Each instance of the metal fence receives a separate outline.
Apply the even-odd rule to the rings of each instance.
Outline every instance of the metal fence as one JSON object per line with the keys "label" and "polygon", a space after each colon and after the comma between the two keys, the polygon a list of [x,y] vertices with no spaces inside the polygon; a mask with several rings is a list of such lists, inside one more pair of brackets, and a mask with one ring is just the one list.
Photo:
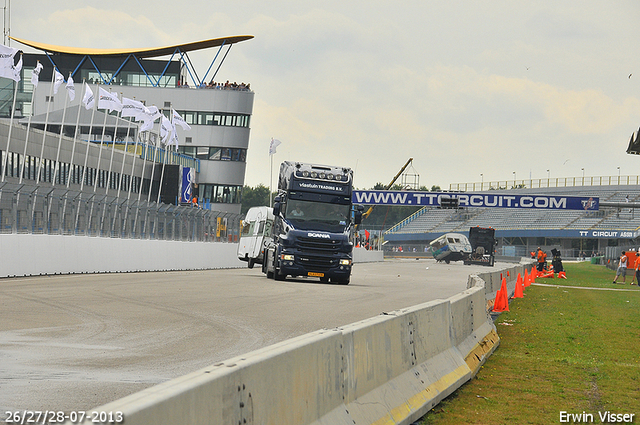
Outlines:
{"label": "metal fence", "polygon": [[110,196],[76,191],[60,188],[11,184],[4,184],[0,189],[0,233],[11,233],[84,236],[121,238],[215,242],[237,242],[241,215],[199,208],[193,205],[172,205],[133,199],[126,199]]}
{"label": "metal fence", "polygon": [[498,190],[513,189],[536,188],[558,188],[584,186],[610,186],[633,185],[640,185],[640,176],[636,175],[620,175],[616,176],[593,176],[554,178],[508,180],[500,181],[488,181],[469,183],[454,183],[450,184],[449,190],[454,191],[475,191]]}

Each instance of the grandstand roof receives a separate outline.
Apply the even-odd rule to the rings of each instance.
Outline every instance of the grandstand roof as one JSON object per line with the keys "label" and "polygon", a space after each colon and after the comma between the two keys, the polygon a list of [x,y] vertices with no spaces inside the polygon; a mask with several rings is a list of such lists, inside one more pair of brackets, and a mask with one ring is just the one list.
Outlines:
{"label": "grandstand roof", "polygon": [[10,38],[20,43],[48,53],[59,54],[99,56],[109,56],[114,57],[127,56],[132,54],[139,58],[146,58],[166,56],[172,54],[177,50],[187,52],[225,45],[229,45],[255,38],[251,35],[240,35],[193,42],[153,48],[115,49],[80,48],[59,46],[53,45],[11,37]]}

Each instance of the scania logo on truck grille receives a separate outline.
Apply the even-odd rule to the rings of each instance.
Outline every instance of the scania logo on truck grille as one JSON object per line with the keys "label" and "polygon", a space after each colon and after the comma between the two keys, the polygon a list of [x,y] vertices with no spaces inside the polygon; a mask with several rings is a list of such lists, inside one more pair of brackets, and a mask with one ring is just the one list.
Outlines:
{"label": "scania logo on truck grille", "polygon": [[308,233],[307,236],[309,237],[322,238],[329,239],[330,237],[331,236],[327,234],[315,233]]}

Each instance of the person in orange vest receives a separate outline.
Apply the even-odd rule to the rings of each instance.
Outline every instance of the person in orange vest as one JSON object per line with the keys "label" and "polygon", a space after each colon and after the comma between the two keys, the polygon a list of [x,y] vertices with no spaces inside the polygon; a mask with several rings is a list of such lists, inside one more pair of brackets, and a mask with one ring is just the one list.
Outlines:
{"label": "person in orange vest", "polygon": [[634,285],[634,279],[637,280],[639,287],[640,285],[640,256],[639,254],[636,258],[634,265],[635,272],[632,276],[632,280],[630,284],[630,285]]}
{"label": "person in orange vest", "polygon": [[538,247],[537,254],[537,270],[541,272],[546,269],[546,252],[542,251],[540,247]]}

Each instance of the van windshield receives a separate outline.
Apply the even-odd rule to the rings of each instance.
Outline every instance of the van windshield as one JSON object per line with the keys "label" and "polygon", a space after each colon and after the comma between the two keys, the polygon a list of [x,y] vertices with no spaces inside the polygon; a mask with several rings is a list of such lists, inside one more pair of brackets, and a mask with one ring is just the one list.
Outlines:
{"label": "van windshield", "polygon": [[350,221],[350,205],[314,202],[310,201],[290,199],[287,203],[285,214],[286,219],[296,228],[302,230],[319,230],[337,233],[343,232]]}

